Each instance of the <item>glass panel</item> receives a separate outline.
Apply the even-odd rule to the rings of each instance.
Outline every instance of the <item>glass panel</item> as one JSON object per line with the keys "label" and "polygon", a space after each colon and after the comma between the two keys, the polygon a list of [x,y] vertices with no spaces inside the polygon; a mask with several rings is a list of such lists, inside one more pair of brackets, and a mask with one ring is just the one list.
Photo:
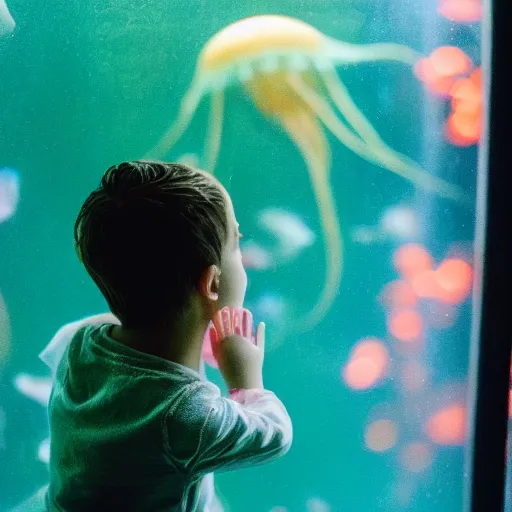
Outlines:
{"label": "glass panel", "polygon": [[[272,464],[216,475],[216,492],[225,510],[251,512],[402,511],[461,511],[466,430],[466,393],[471,315],[472,255],[477,152],[481,129],[480,0],[335,0],[206,2],[111,0],[47,0],[44,7],[19,0],[0,0],[0,49],[2,113],[0,117],[0,388],[0,510],[42,502],[48,479],[49,442],[46,410],[53,379],[38,355],[62,325],[107,310],[106,303],[75,256],[71,232],[80,206],[109,165],[136,158],[162,158],[214,171],[232,197],[243,234],[242,253],[249,280],[245,305],[268,326],[264,382],[285,404],[295,425],[292,451]],[[208,365],[207,377],[226,391],[218,370]]]}

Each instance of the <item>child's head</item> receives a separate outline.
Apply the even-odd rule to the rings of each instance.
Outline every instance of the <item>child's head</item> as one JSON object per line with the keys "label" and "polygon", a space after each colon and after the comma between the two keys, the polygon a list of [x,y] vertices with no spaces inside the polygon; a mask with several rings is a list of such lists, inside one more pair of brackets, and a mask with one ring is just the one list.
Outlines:
{"label": "child's head", "polygon": [[124,162],[107,170],[98,188],[92,192],[83,205],[75,224],[75,245],[82,262],[106,299],[112,311],[126,328],[141,329],[162,326],[174,321],[181,313],[194,304],[202,307],[206,315],[211,315],[223,305],[242,306],[247,280],[241,259],[238,228],[231,199],[220,183],[207,173],[178,164],[147,161]]}

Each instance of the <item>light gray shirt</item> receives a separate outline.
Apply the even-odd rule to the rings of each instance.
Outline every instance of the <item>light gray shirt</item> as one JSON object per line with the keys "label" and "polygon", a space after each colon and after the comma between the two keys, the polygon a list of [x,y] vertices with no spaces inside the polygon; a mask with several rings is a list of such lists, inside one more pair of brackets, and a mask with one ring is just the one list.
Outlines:
{"label": "light gray shirt", "polygon": [[50,483],[45,502],[49,511],[78,512],[96,510],[121,510],[125,512],[217,512],[223,510],[214,493],[213,472],[237,469],[269,462],[285,454],[291,446],[293,434],[291,420],[284,406],[272,391],[264,390],[245,390],[232,399],[223,397],[218,387],[205,379],[203,375],[179,364],[137,351],[117,342],[109,336],[111,324],[81,326],[67,345],[58,365],[49,406],[50,430]]}

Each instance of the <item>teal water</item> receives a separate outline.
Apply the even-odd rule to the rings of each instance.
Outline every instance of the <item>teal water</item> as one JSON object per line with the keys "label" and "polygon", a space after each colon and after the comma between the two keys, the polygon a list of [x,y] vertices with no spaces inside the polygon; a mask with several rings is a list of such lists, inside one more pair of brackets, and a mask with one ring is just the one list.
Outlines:
{"label": "teal water", "polygon": [[[5,443],[0,446],[0,511],[9,509],[38,490],[47,480],[47,465],[37,457],[39,444],[47,435],[45,408],[17,391],[12,382],[20,372],[42,377],[49,375],[37,355],[62,324],[107,309],[104,301],[76,259],[72,244],[72,226],[81,203],[111,164],[142,157],[169,126],[190,83],[200,48],[217,31],[236,20],[255,14],[284,14],[299,18],[335,39],[357,43],[393,41],[428,54],[441,45],[458,45],[479,65],[479,25],[457,25],[438,16],[435,2],[380,0],[266,0],[230,2],[104,0],[32,3],[10,0],[8,6],[18,26],[13,34],[0,40],[1,79],[0,166],[18,170],[21,179],[20,200],[15,216],[0,225],[0,287],[12,324],[12,346],[0,374]],[[420,218],[418,239],[440,263],[454,242],[471,248],[474,210],[418,190],[404,180],[357,157],[329,135],[332,158],[331,185],[345,241],[343,281],[335,303],[324,320],[312,331],[282,338],[289,318],[306,312],[320,292],[325,274],[321,223],[304,161],[279,126],[261,115],[240,87],[227,90],[223,139],[216,173],[232,196],[244,237],[264,243],[256,218],[261,210],[275,206],[298,215],[316,235],[315,244],[304,249],[294,260],[271,271],[249,270],[248,302],[256,304],[262,295],[271,294],[287,306],[283,316],[269,325],[269,346],[265,368],[266,385],[286,403],[295,425],[294,447],[285,458],[267,466],[217,476],[217,487],[228,511],[269,512],[276,506],[290,511],[461,511],[465,446],[435,446],[427,441],[421,409],[443,404],[453,384],[464,402],[469,350],[470,299],[457,307],[458,318],[450,329],[428,330],[420,356],[430,375],[422,397],[403,393],[392,370],[380,386],[356,393],[339,376],[357,340],[372,335],[384,339],[395,362],[403,358],[386,328],[386,314],[376,299],[385,284],[398,277],[391,258],[399,243],[393,239],[371,244],[358,243],[350,237],[355,226],[374,224],[385,209],[402,201],[411,206]],[[447,101],[430,96],[405,65],[378,63],[337,69],[353,98],[389,145],[416,160],[431,172],[475,194],[477,148],[456,148],[445,141],[442,127],[449,110]],[[367,448],[364,433],[368,422],[378,419],[381,410],[398,424],[397,444],[381,454]],[[203,102],[189,131],[166,158],[175,159],[185,153],[202,154],[207,120],[207,102]],[[412,440],[428,444],[432,464],[418,472],[403,469],[400,460],[404,447]],[[208,377],[221,385],[219,375],[212,369]]]}

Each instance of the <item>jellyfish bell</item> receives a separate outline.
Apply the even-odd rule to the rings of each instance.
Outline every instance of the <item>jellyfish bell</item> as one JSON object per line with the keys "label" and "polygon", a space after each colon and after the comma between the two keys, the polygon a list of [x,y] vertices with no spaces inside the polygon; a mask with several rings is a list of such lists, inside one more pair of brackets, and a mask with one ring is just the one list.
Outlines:
{"label": "jellyfish bell", "polygon": [[382,43],[363,45],[350,44],[328,37],[307,23],[291,17],[276,15],[263,15],[242,19],[222,29],[207,42],[200,53],[192,82],[181,103],[177,119],[148,154],[148,158],[162,157],[175,145],[190,124],[201,100],[207,95],[212,96],[205,145],[204,169],[214,171],[221,143],[224,112],[224,92],[231,85],[242,85],[260,112],[279,124],[296,146],[304,159],[311,181],[322,222],[326,256],[326,275],[320,297],[310,311],[301,318],[299,330],[310,330],[323,319],[337,297],[342,274],[343,260],[343,241],[330,183],[330,147],[323,128],[331,132],[342,144],[365,160],[390,171],[426,189],[452,199],[467,200],[467,196],[455,186],[429,174],[413,161],[388,146],[352,99],[347,89],[336,72],[336,66],[376,61],[396,61],[412,66],[418,59],[418,54],[407,46],[391,43]]}

